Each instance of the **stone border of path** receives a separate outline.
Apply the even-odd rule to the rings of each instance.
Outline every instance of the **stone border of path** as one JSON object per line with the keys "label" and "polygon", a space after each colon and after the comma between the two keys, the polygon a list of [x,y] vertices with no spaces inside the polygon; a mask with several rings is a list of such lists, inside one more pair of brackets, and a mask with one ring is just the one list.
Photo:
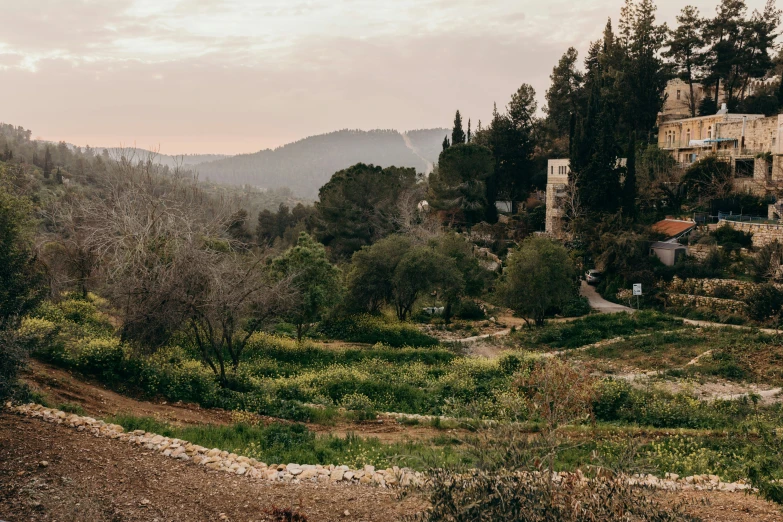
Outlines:
{"label": "stone border of path", "polygon": [[353,470],[347,466],[294,464],[268,464],[216,448],[205,448],[180,439],[171,438],[139,430],[126,433],[123,427],[92,418],[69,413],[32,403],[18,406],[7,403],[6,408],[15,413],[74,428],[79,431],[87,432],[97,437],[103,437],[127,442],[159,453],[164,456],[203,466],[209,469],[262,480],[295,484],[307,482],[342,484],[363,484],[384,487],[418,487],[424,482],[422,473],[406,468],[393,467],[383,470],[368,465],[360,470]]}
{"label": "stone border of path", "polygon": [[[123,441],[157,452],[167,457],[203,466],[209,469],[267,481],[294,484],[311,482],[341,485],[369,485],[381,487],[423,487],[426,483],[426,476],[422,473],[406,468],[395,467],[379,471],[368,465],[361,470],[352,470],[348,466],[284,464],[267,464],[259,461],[215,448],[210,449],[181,440],[139,430],[127,433],[122,426],[89,417],[72,414],[33,403],[15,406],[8,402],[5,408],[14,413],[74,428],[78,431],[87,432],[94,436]],[[627,477],[629,484],[661,490],[712,490],[733,492],[756,491],[743,480],[730,483],[722,482],[717,475],[698,475],[683,477],[668,472],[664,479],[652,475],[637,474]],[[575,473],[563,472],[553,474],[553,481],[559,482],[568,477],[575,477],[582,482],[590,480],[578,469]]]}

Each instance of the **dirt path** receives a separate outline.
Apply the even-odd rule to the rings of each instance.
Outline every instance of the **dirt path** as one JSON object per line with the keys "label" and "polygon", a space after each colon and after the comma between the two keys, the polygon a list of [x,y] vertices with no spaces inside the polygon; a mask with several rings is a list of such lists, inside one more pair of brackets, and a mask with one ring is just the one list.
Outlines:
{"label": "dirt path", "polygon": [[380,488],[315,484],[279,485],[235,476],[180,462],[119,441],[92,437],[85,433],[61,426],[45,424],[38,420],[0,413],[0,519],[10,522],[25,520],[96,521],[212,521],[216,520],[255,521],[279,520],[264,512],[275,506],[283,508],[294,507],[313,521],[353,520],[358,521],[394,520],[421,510],[425,503],[414,496],[398,502],[394,492]]}
{"label": "dirt path", "polygon": [[635,313],[634,309],[618,304],[610,302],[602,297],[593,286],[588,285],[585,281],[581,281],[580,293],[583,297],[587,298],[590,306],[594,309],[601,313],[619,313],[623,312],[628,313]]}
{"label": "dirt path", "polygon": [[768,328],[758,328],[750,326],[725,324],[713,322],[689,319],[682,319],[684,324],[701,327],[714,328],[727,328],[751,331],[756,331],[771,335],[778,335],[782,333],[782,331]]}

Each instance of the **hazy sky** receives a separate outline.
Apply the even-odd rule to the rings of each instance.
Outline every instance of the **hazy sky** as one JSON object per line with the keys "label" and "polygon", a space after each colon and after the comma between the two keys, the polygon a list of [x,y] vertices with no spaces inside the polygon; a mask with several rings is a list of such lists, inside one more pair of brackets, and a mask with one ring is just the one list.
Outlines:
{"label": "hazy sky", "polygon": [[[615,21],[623,0],[21,0],[0,0],[0,121],[32,128],[34,136],[82,145],[160,147],[162,153],[248,153],[340,128],[393,128],[401,130],[450,126],[455,108],[475,121],[489,119],[494,101],[502,108],[521,82],[532,83],[542,101],[552,67],[569,45],[583,53],[591,39],[597,39],[609,15]],[[679,0],[658,0],[660,19],[671,23],[685,2]],[[692,0],[704,14],[713,14],[717,0]],[[750,8],[762,8],[765,0],[746,0]]]}

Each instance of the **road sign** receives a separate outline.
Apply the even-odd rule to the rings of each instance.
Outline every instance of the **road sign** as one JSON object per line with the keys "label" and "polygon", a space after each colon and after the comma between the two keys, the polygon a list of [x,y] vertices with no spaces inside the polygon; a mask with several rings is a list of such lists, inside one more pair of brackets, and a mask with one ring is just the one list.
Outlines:
{"label": "road sign", "polygon": [[633,295],[636,296],[641,296],[642,294],[642,285],[640,284],[633,284]]}

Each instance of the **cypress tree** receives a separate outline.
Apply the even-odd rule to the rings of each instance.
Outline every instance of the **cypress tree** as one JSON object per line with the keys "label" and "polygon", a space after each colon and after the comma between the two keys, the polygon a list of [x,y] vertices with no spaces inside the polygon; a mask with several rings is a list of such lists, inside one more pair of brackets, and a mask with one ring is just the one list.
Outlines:
{"label": "cypress tree", "polygon": [[468,122],[467,137],[467,143],[470,143],[471,141],[471,121],[470,118]]}
{"label": "cypress tree", "polygon": [[462,118],[458,109],[456,112],[452,134],[451,145],[464,144],[466,141],[466,136],[463,130],[462,123]]}
{"label": "cypress tree", "polygon": [[49,179],[51,174],[52,166],[52,160],[50,150],[48,145],[45,150],[45,155],[43,169],[43,174],[44,178]]}
{"label": "cypress tree", "polygon": [[449,148],[450,144],[449,141],[448,136],[445,136],[442,145],[442,150],[444,150],[444,151]]}

